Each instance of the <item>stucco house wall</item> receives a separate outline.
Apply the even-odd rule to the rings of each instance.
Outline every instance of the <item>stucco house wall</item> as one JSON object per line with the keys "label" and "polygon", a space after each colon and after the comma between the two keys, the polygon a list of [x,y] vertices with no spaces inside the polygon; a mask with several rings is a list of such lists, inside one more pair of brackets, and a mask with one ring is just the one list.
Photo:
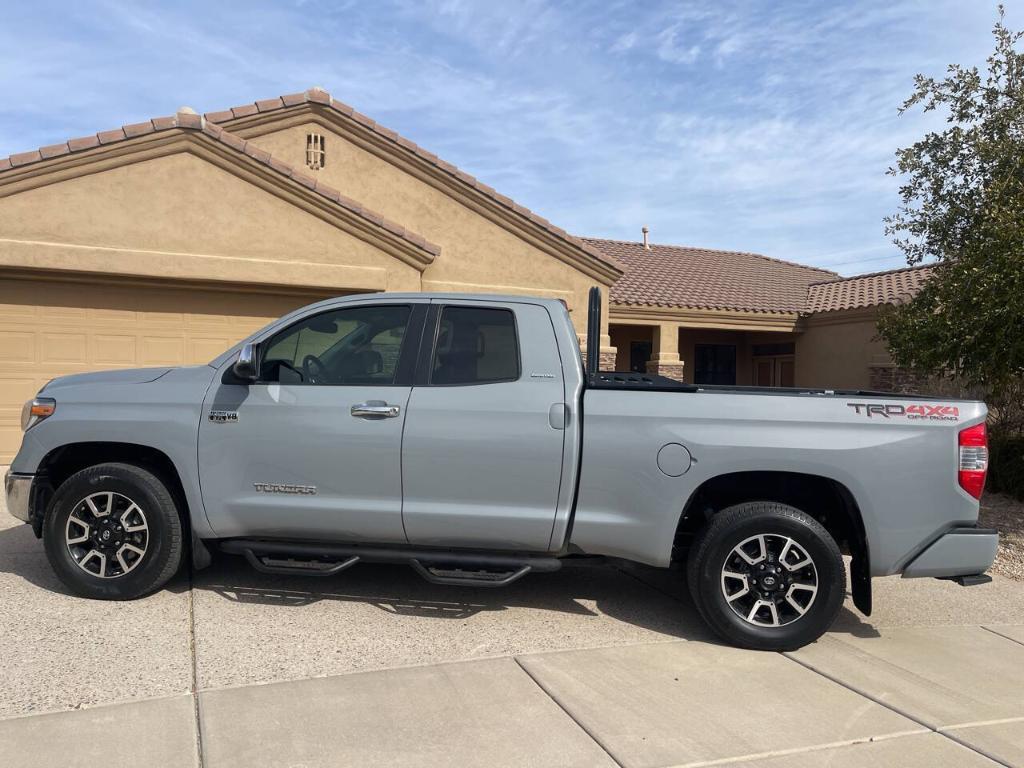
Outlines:
{"label": "stucco house wall", "polygon": [[442,183],[373,144],[361,143],[335,121],[312,120],[278,129],[274,124],[253,126],[225,124],[275,156],[295,166],[304,166],[307,134],[316,132],[326,138],[326,166],[314,172],[318,179],[426,237],[441,247],[440,256],[422,272],[421,289],[427,291],[502,293],[559,298],[567,304],[579,335],[586,332],[587,293],[594,284],[603,287],[605,329],[608,317],[607,296],[612,280],[607,274],[564,262],[559,248],[525,231],[450,185]]}
{"label": "stucco house wall", "polygon": [[877,337],[877,307],[817,314],[806,318],[803,331],[796,339],[796,376],[800,386],[834,388],[873,389],[871,368],[890,366],[890,359],[884,342]]}

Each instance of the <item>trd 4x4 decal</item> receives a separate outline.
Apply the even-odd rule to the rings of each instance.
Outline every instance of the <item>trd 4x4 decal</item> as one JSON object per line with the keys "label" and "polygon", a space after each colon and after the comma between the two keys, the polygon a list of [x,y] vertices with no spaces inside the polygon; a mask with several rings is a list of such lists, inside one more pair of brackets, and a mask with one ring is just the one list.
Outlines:
{"label": "trd 4x4 decal", "polygon": [[847,403],[848,407],[853,408],[856,414],[872,418],[877,416],[886,418],[897,417],[903,417],[909,420],[959,421],[959,407],[943,404],[927,404],[906,406],[895,404],[881,404]]}

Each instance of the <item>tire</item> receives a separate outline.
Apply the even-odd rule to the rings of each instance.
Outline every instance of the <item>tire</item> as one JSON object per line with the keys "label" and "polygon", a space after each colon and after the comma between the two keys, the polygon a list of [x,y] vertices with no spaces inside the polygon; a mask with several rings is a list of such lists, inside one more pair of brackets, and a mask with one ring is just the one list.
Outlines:
{"label": "tire", "polygon": [[83,469],[65,480],[56,491],[48,507],[43,528],[44,547],[50,564],[63,584],[75,594],[88,598],[110,600],[131,600],[160,589],[177,571],[183,558],[182,522],[171,494],[162,480],[148,470],[131,464],[105,463]]}
{"label": "tire", "polygon": [[688,556],[687,576],[690,592],[699,613],[717,635],[734,646],[760,650],[794,650],[816,640],[830,627],[843,604],[846,580],[844,565],[836,542],[816,520],[796,508],[773,502],[748,502],[719,511],[699,534]]}

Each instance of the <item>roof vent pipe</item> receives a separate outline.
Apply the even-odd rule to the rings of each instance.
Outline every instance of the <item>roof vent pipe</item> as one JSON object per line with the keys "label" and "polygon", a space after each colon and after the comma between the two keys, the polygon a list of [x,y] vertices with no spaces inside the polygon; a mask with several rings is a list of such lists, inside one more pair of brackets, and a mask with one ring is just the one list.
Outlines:
{"label": "roof vent pipe", "polygon": [[643,226],[642,229],[643,242],[643,246],[644,250],[650,250],[650,246],[648,238],[649,230],[647,226]]}

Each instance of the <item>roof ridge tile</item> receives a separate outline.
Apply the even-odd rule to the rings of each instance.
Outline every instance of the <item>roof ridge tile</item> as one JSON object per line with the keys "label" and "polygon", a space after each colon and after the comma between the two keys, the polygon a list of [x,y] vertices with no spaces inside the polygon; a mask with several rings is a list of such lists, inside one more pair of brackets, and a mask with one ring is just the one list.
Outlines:
{"label": "roof ridge tile", "polygon": [[[655,248],[689,251],[702,251],[714,253],[753,257],[771,262],[778,263],[838,276],[834,271],[824,268],[769,256],[755,252],[727,249],[659,243],[650,243],[651,251]],[[581,236],[582,240],[594,243],[614,243],[642,248],[643,243],[639,241],[622,240],[607,238],[597,238]]]}
{"label": "roof ridge tile", "polygon": [[896,268],[891,270],[882,270],[874,272],[858,274],[859,275],[841,276],[832,280],[826,280],[814,283],[811,285],[824,285],[850,281],[859,279],[879,276],[924,269],[930,269],[939,265],[937,263],[920,264]]}

